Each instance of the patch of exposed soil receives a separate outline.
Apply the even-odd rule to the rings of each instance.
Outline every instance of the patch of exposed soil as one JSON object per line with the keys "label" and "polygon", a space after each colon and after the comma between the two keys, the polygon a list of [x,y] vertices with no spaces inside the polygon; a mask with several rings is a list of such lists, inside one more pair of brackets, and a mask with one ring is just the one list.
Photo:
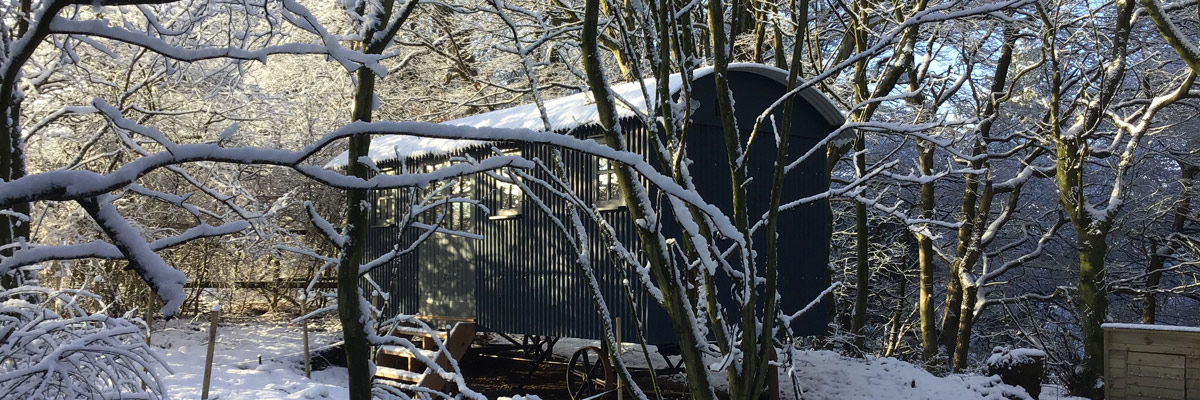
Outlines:
{"label": "patch of exposed soil", "polygon": [[[534,371],[535,363],[530,360],[482,354],[474,350],[465,356],[460,365],[467,379],[468,387],[491,398],[506,397],[516,395],[536,395],[545,400],[571,400],[566,383],[567,364],[566,360],[552,360],[545,362]],[[658,373],[658,384],[663,393],[663,399],[687,399],[686,386]],[[634,378],[644,390],[651,391],[653,386],[650,371],[634,370]],[[615,394],[606,399],[616,399]],[[623,398],[634,398],[627,394]],[[647,393],[652,398],[656,397],[651,393]]]}

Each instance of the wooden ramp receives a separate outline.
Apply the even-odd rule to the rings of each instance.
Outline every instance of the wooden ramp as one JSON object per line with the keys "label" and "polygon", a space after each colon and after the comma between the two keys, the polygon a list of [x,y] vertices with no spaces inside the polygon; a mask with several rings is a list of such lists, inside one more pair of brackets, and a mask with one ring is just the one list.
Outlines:
{"label": "wooden ramp", "polygon": [[[392,383],[411,385],[434,390],[443,390],[448,382],[445,378],[431,370],[425,360],[433,361],[444,370],[451,371],[451,359],[460,360],[470,347],[475,335],[475,322],[458,322],[448,331],[431,332],[417,327],[399,326],[392,330],[391,335],[408,338],[414,344],[413,348],[402,346],[381,346],[376,353],[376,378],[385,384]],[[434,339],[435,336],[444,343],[445,351],[440,351]]]}

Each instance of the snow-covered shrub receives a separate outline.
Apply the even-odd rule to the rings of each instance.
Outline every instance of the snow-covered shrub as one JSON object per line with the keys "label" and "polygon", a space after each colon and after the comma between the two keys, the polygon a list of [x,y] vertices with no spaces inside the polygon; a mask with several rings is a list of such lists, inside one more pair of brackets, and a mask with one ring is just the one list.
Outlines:
{"label": "snow-covered shrub", "polygon": [[0,292],[0,392],[7,398],[40,399],[105,399],[120,398],[157,399],[166,397],[164,389],[153,372],[156,365],[166,365],[149,349],[140,325],[129,319],[112,317],[101,312],[90,314],[83,307],[84,303],[100,301],[97,296],[82,290],[56,290],[32,286],[24,286]]}

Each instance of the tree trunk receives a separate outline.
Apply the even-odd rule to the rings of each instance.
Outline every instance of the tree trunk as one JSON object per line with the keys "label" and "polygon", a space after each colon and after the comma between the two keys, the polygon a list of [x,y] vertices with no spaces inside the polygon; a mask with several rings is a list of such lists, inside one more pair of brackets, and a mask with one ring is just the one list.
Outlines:
{"label": "tree trunk", "polygon": [[896,296],[898,300],[890,323],[888,343],[885,348],[884,357],[893,357],[898,349],[900,341],[902,328],[904,325],[904,314],[906,302],[908,280],[906,274],[900,274],[900,281]]}
{"label": "tree trunk", "polygon": [[[21,98],[19,94],[14,94],[11,88],[6,88],[0,96],[11,101],[6,102],[4,109],[7,121],[0,121],[0,156],[0,181],[10,181],[26,176],[26,162],[24,154],[24,144],[21,136],[20,119]],[[0,247],[23,239],[28,239],[31,233],[29,221],[25,221],[11,216],[0,216]],[[7,274],[0,275],[0,289],[15,288],[20,282],[21,270],[14,270]],[[21,203],[13,207],[12,211],[28,216],[30,212],[30,203]],[[0,250],[1,255],[11,255],[14,249]]]}
{"label": "tree trunk", "polygon": [[[368,316],[362,314],[360,303],[359,272],[368,231],[369,208],[364,207],[364,202],[368,200],[367,190],[355,189],[346,192],[346,237],[337,271],[338,311],[343,333],[349,385],[349,398],[353,400],[370,400],[373,380],[370,370],[370,346],[367,340]],[[375,80],[375,75],[366,68],[359,68],[356,73],[358,85],[355,92],[353,110],[353,121],[370,122]],[[369,178],[370,170],[356,160],[368,154],[370,142],[370,135],[353,135],[349,140],[348,175],[364,179]]]}
{"label": "tree trunk", "polygon": [[1101,324],[1106,320],[1108,303],[1107,298],[1105,259],[1107,248],[1104,233],[1091,233],[1088,226],[1077,226],[1080,264],[1079,299],[1079,309],[1081,320],[1082,339],[1084,347],[1084,358],[1079,382],[1085,385],[1081,393],[1096,399],[1100,391],[1095,388],[1104,370],[1104,339]]}
{"label": "tree trunk", "polygon": [[[977,196],[979,184],[977,174],[966,174],[963,197],[960,211],[963,218],[962,225],[958,231],[956,255],[958,259],[950,263],[947,279],[946,297],[941,325],[941,345],[951,358],[956,358],[956,346],[960,343],[958,331],[960,324],[961,310],[967,302],[963,299],[963,287],[961,277],[962,269],[972,267],[962,262],[974,237],[974,221],[976,213]],[[975,147],[974,155],[979,155],[981,151],[986,151],[978,143]],[[978,163],[972,163],[974,168],[979,168]]]}
{"label": "tree trunk", "polygon": [[966,368],[969,354],[971,332],[978,309],[976,307],[978,287],[973,285],[963,288],[961,300],[961,308],[958,314],[958,322],[959,324],[955,330],[956,335],[954,346],[952,368],[953,371],[960,371]]}
{"label": "tree trunk", "polygon": [[1146,269],[1147,273],[1141,322],[1144,324],[1154,324],[1156,320],[1157,302],[1157,297],[1155,292],[1158,290],[1161,278],[1164,261],[1164,256],[1160,255],[1160,248],[1157,243],[1152,243],[1150,248],[1151,254]]}
{"label": "tree trunk", "polygon": [[[938,353],[938,340],[936,314],[936,305],[934,299],[934,259],[932,238],[923,233],[918,235],[918,252],[920,292],[919,309],[924,360],[928,362],[934,359]],[[920,203],[921,215],[922,219],[932,219],[935,205],[933,182],[926,182],[921,184],[921,199]],[[918,144],[919,162],[922,175],[928,176],[932,174],[932,170],[934,147],[932,143],[921,140]]]}
{"label": "tree trunk", "polygon": [[[864,354],[865,339],[861,333],[866,324],[869,287],[869,237],[868,216],[866,205],[861,202],[855,202],[856,231],[856,294],[851,325],[851,332],[854,337],[854,344],[856,348],[856,354]],[[859,133],[854,145],[856,154],[854,158],[856,169],[860,174],[865,172],[865,157],[863,150],[865,146],[863,133]]]}
{"label": "tree trunk", "polygon": [[[21,133],[21,106],[24,96],[16,90],[20,80],[21,68],[31,55],[36,45],[31,44],[26,53],[11,55],[7,66],[11,70],[5,70],[3,78],[0,82],[0,113],[5,118],[0,118],[0,182],[15,180],[26,175],[26,164],[23,139]],[[17,241],[21,238],[29,239],[31,232],[29,223],[12,216],[0,216],[0,248]],[[28,18],[31,14],[31,0],[20,0],[20,12],[15,25],[15,37],[24,36],[30,29]],[[19,283],[18,275],[20,271],[14,270],[7,274],[0,274],[0,290],[16,287]],[[47,34],[47,29],[40,20],[39,27],[30,43],[39,43]],[[28,216],[31,210],[29,202],[14,205],[12,211]],[[51,16],[64,6],[53,6],[45,15]],[[0,250],[0,255],[11,255],[14,249]]]}
{"label": "tree trunk", "polygon": [[[971,246],[983,246],[977,240],[979,233],[988,228],[979,219],[986,217],[987,211],[978,211],[980,174],[969,173],[965,175],[964,191],[960,211],[964,222],[958,232],[956,254],[958,260],[950,264],[945,307],[941,328],[942,343],[948,354],[955,358],[955,369],[962,368],[957,366],[957,345],[961,343],[959,328],[964,325],[960,323],[960,310],[968,310],[971,304],[963,299],[963,285],[960,277],[964,269],[969,270],[974,268],[975,260],[967,261],[969,251],[979,252]],[[972,150],[972,155],[978,156],[987,153],[987,143],[994,120],[1000,106],[1000,99],[1005,91],[1009,69],[1013,58],[1013,43],[1017,30],[1010,25],[1005,25],[1002,29],[1003,39],[1000,53],[989,91],[988,102],[984,104],[983,119],[980,123],[979,136]],[[970,162],[972,169],[979,169],[988,165],[981,159]],[[981,178],[990,181],[990,177],[985,176]],[[991,199],[983,199],[990,203]],[[966,326],[974,325],[969,322]]]}
{"label": "tree trunk", "polygon": [[[710,399],[714,398],[708,370],[700,348],[702,338],[696,337],[693,327],[693,317],[684,291],[672,285],[660,285],[665,302],[664,307],[668,314],[679,345],[689,382],[688,388],[692,399]],[[596,99],[597,110],[607,145],[623,151],[623,141],[617,124],[615,107],[611,102],[599,55],[598,36],[599,0],[586,0],[582,34],[582,48],[585,70],[590,88]],[[675,282],[675,272],[664,258],[663,245],[656,234],[643,225],[637,225],[639,240],[643,245],[655,278],[659,282]],[[633,191],[636,180],[630,167],[618,164],[616,171],[619,187],[633,219],[645,218],[643,205]]]}
{"label": "tree trunk", "polygon": [[1193,181],[1200,167],[1190,165],[1180,162],[1182,187],[1180,199],[1176,206],[1171,228],[1166,239],[1165,249],[1160,250],[1157,244],[1152,245],[1150,259],[1147,268],[1147,277],[1142,316],[1142,323],[1149,324],[1154,324],[1156,319],[1157,301],[1156,292],[1158,288],[1166,258],[1179,247],[1180,242],[1173,237],[1182,232],[1184,226],[1189,219],[1191,199],[1193,195]]}

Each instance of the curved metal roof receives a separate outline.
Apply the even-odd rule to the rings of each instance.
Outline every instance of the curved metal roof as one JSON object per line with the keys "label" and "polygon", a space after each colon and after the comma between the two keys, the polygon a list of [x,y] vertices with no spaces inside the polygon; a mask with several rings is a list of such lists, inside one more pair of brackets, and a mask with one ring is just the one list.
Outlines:
{"label": "curved metal roof", "polygon": [[[368,156],[375,162],[445,153],[485,145],[489,142],[427,138],[404,135],[394,135],[373,138]],[[550,131],[566,132],[580,126],[598,123],[599,119],[590,91],[575,94],[543,102],[550,124]],[[547,131],[536,104],[530,103],[442,122],[446,125],[519,129]],[[633,82],[611,86],[614,95],[625,101],[617,101],[618,117],[624,118],[647,114],[657,104],[652,97],[649,102],[643,94],[643,86],[653,95],[655,88],[655,79],[645,79],[641,83]],[[836,127],[844,124],[845,118],[836,106],[823,94],[812,86],[798,93],[802,99],[812,105],[829,124]],[[771,79],[783,85],[787,85],[788,72],[772,66],[749,63],[735,63],[729,65],[729,71],[752,73]],[[670,77],[670,89],[673,95],[682,88],[682,75],[673,73]],[[343,152],[325,167],[340,167],[346,164],[347,152]],[[694,70],[693,79],[703,78],[713,73],[713,67],[705,67]]]}

